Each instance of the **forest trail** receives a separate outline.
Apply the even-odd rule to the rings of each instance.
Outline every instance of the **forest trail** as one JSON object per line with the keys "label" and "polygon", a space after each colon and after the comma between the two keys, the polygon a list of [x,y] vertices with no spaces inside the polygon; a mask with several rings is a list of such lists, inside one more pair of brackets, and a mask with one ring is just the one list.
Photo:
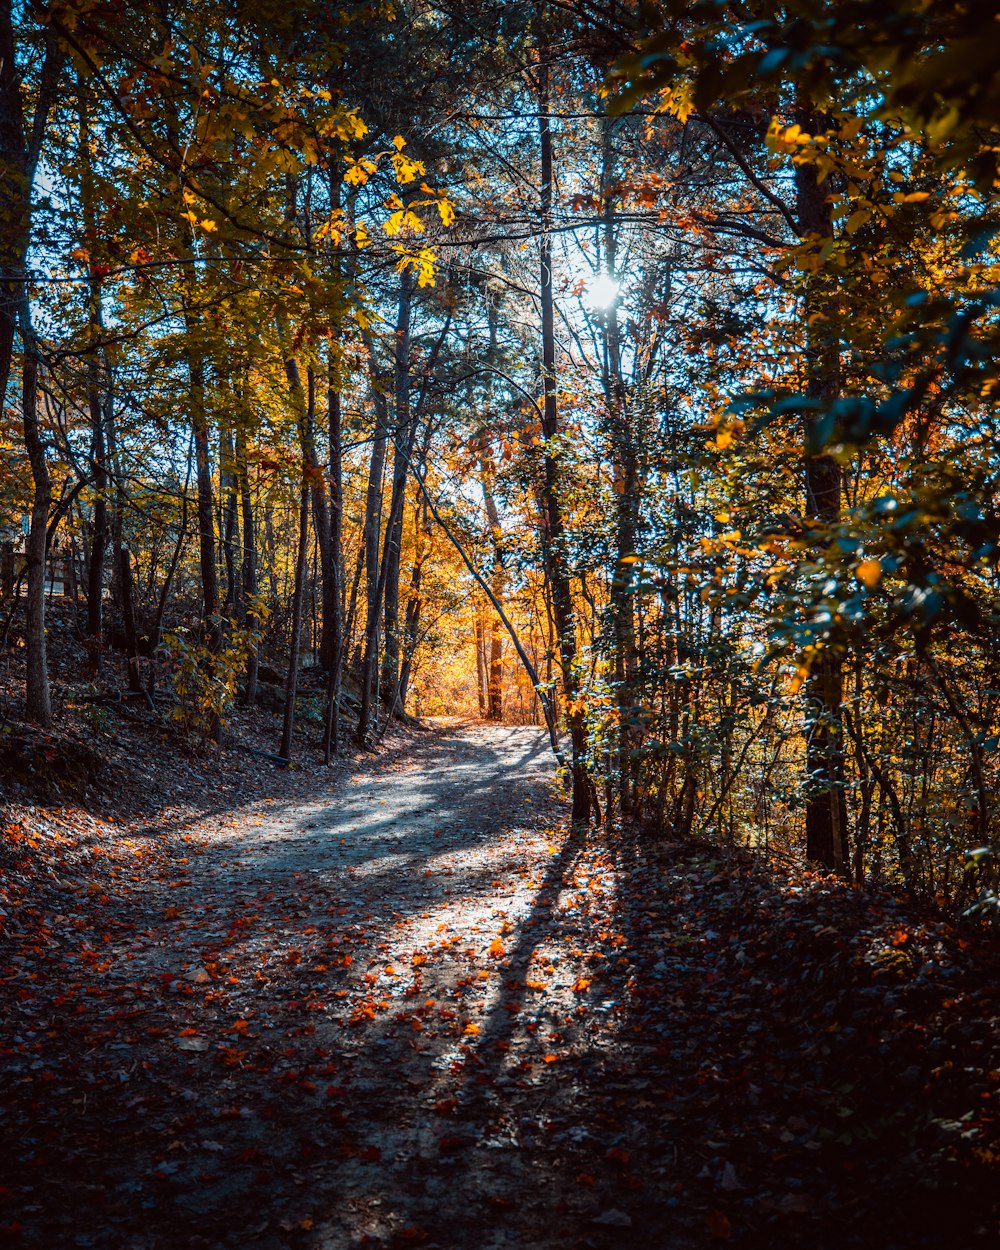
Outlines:
{"label": "forest trail", "polygon": [[[991,1243],[996,1119],[988,1073],[995,1060],[996,983],[989,965],[962,958],[962,941],[946,926],[917,922],[890,900],[870,898],[816,877],[779,876],[735,853],[615,839],[566,840],[546,741],[536,730],[449,724],[405,739],[286,800],[272,797],[177,827],[150,826],[127,837],[76,814],[91,839],[70,848],[65,824],[38,822],[32,862],[60,869],[32,876],[26,860],[9,864],[0,901],[6,971],[0,978],[0,1053],[3,1057],[0,1230],[13,1247],[110,1250],[347,1250],[412,1246],[450,1250],[742,1247],[940,1246],[943,1229],[961,1229],[964,1247]],[[856,1188],[860,1171],[880,1182]]]}

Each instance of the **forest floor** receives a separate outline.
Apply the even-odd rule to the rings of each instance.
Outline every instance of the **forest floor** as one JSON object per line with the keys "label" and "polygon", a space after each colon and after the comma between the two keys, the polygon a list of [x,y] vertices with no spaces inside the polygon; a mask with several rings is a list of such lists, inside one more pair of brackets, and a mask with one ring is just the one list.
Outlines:
{"label": "forest floor", "polygon": [[[585,840],[568,839],[544,738],[532,729],[445,724],[393,738],[378,754],[297,775],[192,767],[183,804],[144,818],[79,807],[8,804],[0,885],[0,1242],[23,1248],[320,1250],[656,1247],[955,1248],[997,1245],[1000,1160],[1000,966],[987,936],[803,872],[780,872],[741,853],[595,831]],[[158,801],[172,780],[141,752],[129,765]]]}

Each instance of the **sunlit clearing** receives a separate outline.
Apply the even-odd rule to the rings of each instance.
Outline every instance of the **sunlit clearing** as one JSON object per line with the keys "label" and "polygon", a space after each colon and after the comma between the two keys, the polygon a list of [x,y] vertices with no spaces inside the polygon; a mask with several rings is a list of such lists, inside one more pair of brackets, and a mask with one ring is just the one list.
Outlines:
{"label": "sunlit clearing", "polygon": [[610,308],[618,296],[622,285],[605,272],[599,272],[589,282],[584,300],[589,306],[601,310]]}

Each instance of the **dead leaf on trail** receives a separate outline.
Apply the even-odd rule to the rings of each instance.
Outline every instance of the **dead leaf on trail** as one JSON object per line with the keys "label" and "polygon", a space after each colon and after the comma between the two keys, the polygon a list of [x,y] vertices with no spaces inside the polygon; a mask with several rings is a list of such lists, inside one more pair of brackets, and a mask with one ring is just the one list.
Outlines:
{"label": "dead leaf on trail", "polygon": [[187,1036],[183,1036],[177,1039],[177,1044],[178,1048],[185,1051],[201,1053],[208,1050],[210,1044],[205,1038]]}
{"label": "dead leaf on trail", "polygon": [[492,958],[502,958],[506,953],[505,949],[499,938],[495,938],[491,943],[488,949],[488,955]]}
{"label": "dead leaf on trail", "polygon": [[711,1238],[718,1240],[728,1240],[732,1232],[732,1227],[729,1219],[722,1211],[712,1210],[706,1218],[706,1227]]}
{"label": "dead leaf on trail", "polygon": [[620,1228],[630,1228],[632,1225],[632,1219],[625,1213],[616,1209],[609,1209],[598,1216],[593,1218],[591,1222],[597,1225]]}
{"label": "dead leaf on trail", "polygon": [[805,1193],[790,1193],[783,1194],[779,1199],[765,1200],[760,1204],[782,1214],[806,1214],[813,1210],[813,1202]]}

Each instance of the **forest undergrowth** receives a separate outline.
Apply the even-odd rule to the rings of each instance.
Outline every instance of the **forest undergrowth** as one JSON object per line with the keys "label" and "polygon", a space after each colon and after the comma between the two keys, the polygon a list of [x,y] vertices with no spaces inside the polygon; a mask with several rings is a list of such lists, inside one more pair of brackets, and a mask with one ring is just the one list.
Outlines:
{"label": "forest undergrowth", "polygon": [[[717,847],[599,830],[571,839],[539,732],[467,723],[402,734],[330,775],[270,773],[270,786],[162,820],[92,815],[79,808],[8,804],[0,906],[4,952],[0,997],[3,1128],[0,1231],[16,1247],[402,1247],[823,1246],[922,1247],[990,1245],[996,1232],[998,959],[988,937],[884,896]],[[233,793],[258,764],[244,754],[230,763]]]}

